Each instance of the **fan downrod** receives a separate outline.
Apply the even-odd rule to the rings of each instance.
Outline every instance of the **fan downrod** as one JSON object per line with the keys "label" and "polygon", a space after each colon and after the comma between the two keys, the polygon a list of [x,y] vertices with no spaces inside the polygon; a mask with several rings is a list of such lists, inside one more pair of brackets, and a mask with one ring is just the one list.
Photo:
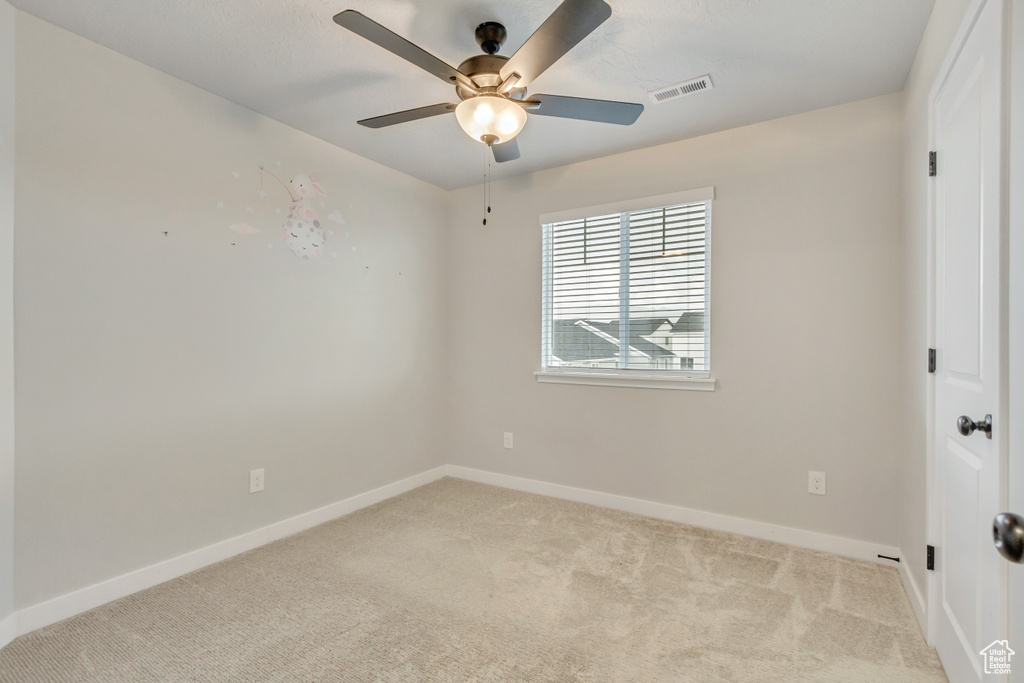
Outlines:
{"label": "fan downrod", "polygon": [[477,27],[475,33],[476,41],[485,54],[492,55],[497,53],[501,48],[507,38],[507,32],[505,27],[501,24],[497,22],[484,22]]}

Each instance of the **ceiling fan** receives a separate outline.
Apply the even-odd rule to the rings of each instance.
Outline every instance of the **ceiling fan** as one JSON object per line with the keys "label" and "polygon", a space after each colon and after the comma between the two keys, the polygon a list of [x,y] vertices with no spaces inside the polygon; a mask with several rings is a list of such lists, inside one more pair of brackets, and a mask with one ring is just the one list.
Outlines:
{"label": "ceiling fan", "polygon": [[611,15],[611,7],[602,0],[564,0],[511,58],[497,54],[507,37],[506,27],[496,22],[485,22],[476,28],[476,39],[484,53],[466,59],[456,69],[390,30],[354,10],[346,10],[333,17],[336,23],[455,86],[460,104],[440,103],[361,120],[356,123],[371,128],[379,128],[453,112],[464,131],[471,137],[491,147],[496,161],[503,162],[519,158],[520,154],[515,138],[526,123],[527,113],[624,125],[632,125],[643,111],[642,104],[542,94],[526,97],[527,86],[549,67],[593,31]]}

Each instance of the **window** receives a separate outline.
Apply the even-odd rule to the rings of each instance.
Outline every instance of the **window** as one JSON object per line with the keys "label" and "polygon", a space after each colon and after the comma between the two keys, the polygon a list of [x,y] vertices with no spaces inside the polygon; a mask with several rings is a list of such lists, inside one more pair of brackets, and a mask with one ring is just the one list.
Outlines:
{"label": "window", "polygon": [[665,379],[705,385],[671,387],[711,389],[709,357],[709,328],[707,248],[714,188],[693,191],[543,216],[543,329],[541,381],[576,381],[665,387]]}

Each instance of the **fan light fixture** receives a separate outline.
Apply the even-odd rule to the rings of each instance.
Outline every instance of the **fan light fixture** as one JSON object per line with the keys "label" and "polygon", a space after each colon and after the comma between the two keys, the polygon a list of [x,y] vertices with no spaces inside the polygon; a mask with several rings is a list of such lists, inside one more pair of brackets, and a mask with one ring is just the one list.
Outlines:
{"label": "fan light fixture", "polygon": [[469,98],[459,103],[455,110],[456,117],[462,129],[472,138],[490,145],[505,143],[516,137],[523,128],[527,119],[527,114],[521,106],[500,95],[485,94]]}

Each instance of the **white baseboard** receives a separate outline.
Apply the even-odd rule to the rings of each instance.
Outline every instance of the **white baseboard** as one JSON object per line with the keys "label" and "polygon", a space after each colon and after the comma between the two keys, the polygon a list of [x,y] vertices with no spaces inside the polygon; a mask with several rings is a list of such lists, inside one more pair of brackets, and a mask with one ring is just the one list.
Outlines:
{"label": "white baseboard", "polygon": [[589,490],[452,465],[447,468],[449,476],[511,489],[585,503],[647,516],[761,539],[839,555],[859,560],[891,566],[896,564],[877,555],[900,556],[898,548],[842,537],[709,512]]}
{"label": "white baseboard", "polygon": [[[878,559],[878,555],[898,556],[898,549],[862,541],[671,505],[451,465],[445,465],[282,521],[98,583],[23,609],[0,622],[0,648],[15,637],[70,617],[106,603],[156,585],[390,498],[447,476],[533,493],[729,532],[887,565],[892,562]],[[901,569],[900,574],[911,587],[908,591],[917,613],[922,600],[911,576]]]}
{"label": "white baseboard", "polygon": [[0,622],[0,648],[4,647],[14,639],[18,635],[16,614],[10,614]]}
{"label": "white baseboard", "polygon": [[4,628],[9,620],[16,635],[21,635],[70,617],[106,603],[156,585],[279,539],[299,532],[390,498],[444,477],[447,471],[446,465],[422,473],[276,523],[104,581],[23,609],[0,623],[0,637],[5,633]]}
{"label": "white baseboard", "polygon": [[899,568],[900,577],[922,631],[927,637],[927,603],[921,590],[908,566],[905,557],[904,561],[900,563]]}

